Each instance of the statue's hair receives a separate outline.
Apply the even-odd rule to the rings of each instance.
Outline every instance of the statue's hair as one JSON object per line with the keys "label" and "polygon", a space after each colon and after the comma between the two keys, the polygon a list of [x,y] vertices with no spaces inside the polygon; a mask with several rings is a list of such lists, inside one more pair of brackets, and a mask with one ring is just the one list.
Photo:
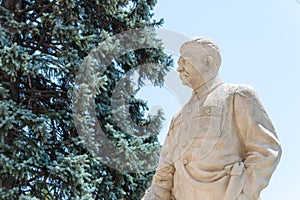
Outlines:
{"label": "statue's hair", "polygon": [[192,39],[186,42],[181,46],[180,50],[181,54],[191,48],[191,47],[195,49],[195,48],[201,50],[199,49],[204,49],[207,51],[208,55],[212,56],[213,59],[217,67],[219,68],[221,64],[221,52],[219,48],[215,42],[211,39],[207,37],[201,36]]}

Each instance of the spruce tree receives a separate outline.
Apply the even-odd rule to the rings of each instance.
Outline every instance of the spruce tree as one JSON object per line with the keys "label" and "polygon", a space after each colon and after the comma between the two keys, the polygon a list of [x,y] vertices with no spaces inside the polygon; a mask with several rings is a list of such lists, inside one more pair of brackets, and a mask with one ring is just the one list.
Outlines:
{"label": "spruce tree", "polygon": [[[157,21],[153,19],[153,9],[157,0],[0,0],[0,199],[109,199],[140,199],[151,181],[153,172],[139,169],[150,169],[157,158],[157,153],[160,147],[156,136],[160,130],[163,118],[161,111],[156,116],[148,116],[146,100],[136,99],[135,94],[148,79],[153,85],[161,86],[172,62],[171,58],[163,52],[162,48],[154,48],[160,45],[150,31],[140,36],[126,35],[128,42],[131,37],[141,39],[134,41],[147,48],[129,50],[121,44],[114,53],[119,52],[119,56],[112,56],[110,61],[106,59],[111,51],[116,49],[111,42],[102,55],[103,44],[118,35],[129,30],[141,30],[148,27],[157,27],[162,25],[162,20]],[[107,138],[115,149],[101,143],[102,137]],[[136,86],[132,84],[132,74],[138,74]],[[85,142],[98,150],[92,152]],[[102,59],[110,62],[103,67]],[[144,152],[144,157],[138,156],[137,152]],[[120,155],[107,155],[110,151]],[[92,99],[93,104],[89,104],[88,98]],[[93,111],[95,115],[90,114],[89,109]],[[93,125],[96,121],[100,126]],[[129,116],[124,111],[129,110]],[[149,157],[154,160],[144,160]],[[124,47],[127,51],[122,53]],[[97,64],[96,68],[90,67]]]}

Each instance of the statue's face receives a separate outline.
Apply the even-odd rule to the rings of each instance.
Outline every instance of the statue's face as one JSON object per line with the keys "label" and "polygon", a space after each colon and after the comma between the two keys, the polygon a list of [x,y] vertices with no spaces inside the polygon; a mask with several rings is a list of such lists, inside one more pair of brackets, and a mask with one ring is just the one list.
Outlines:
{"label": "statue's face", "polygon": [[178,61],[178,66],[177,70],[179,73],[180,79],[182,80],[182,84],[191,87],[192,89],[196,89],[203,85],[204,83],[203,79],[199,71],[190,63],[184,58],[182,57],[180,57]]}

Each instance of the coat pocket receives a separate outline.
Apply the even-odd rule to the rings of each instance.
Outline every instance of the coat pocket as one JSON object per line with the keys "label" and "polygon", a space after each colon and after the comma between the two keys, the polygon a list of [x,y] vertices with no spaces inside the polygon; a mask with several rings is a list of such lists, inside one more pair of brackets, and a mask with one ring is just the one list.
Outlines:
{"label": "coat pocket", "polygon": [[194,125],[195,129],[192,132],[191,136],[193,140],[193,146],[197,148],[198,148],[199,154],[199,159],[202,159],[208,155],[213,149],[219,140],[222,133],[224,119],[223,118],[223,107],[211,106],[205,106],[200,109],[200,115],[194,117],[193,120]]}
{"label": "coat pocket", "polygon": [[215,132],[220,133],[223,127],[224,118],[223,113],[223,107],[215,106],[205,106],[200,108],[199,113],[199,114],[194,116],[193,119],[193,127],[195,128],[193,132],[193,136],[200,137],[204,135],[209,132]]}

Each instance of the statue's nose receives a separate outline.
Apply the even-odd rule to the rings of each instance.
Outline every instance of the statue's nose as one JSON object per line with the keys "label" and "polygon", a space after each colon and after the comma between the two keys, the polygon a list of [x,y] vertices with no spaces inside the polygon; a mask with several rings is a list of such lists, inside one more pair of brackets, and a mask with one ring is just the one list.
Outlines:
{"label": "statue's nose", "polygon": [[178,72],[180,73],[184,71],[184,68],[179,65],[177,69]]}

